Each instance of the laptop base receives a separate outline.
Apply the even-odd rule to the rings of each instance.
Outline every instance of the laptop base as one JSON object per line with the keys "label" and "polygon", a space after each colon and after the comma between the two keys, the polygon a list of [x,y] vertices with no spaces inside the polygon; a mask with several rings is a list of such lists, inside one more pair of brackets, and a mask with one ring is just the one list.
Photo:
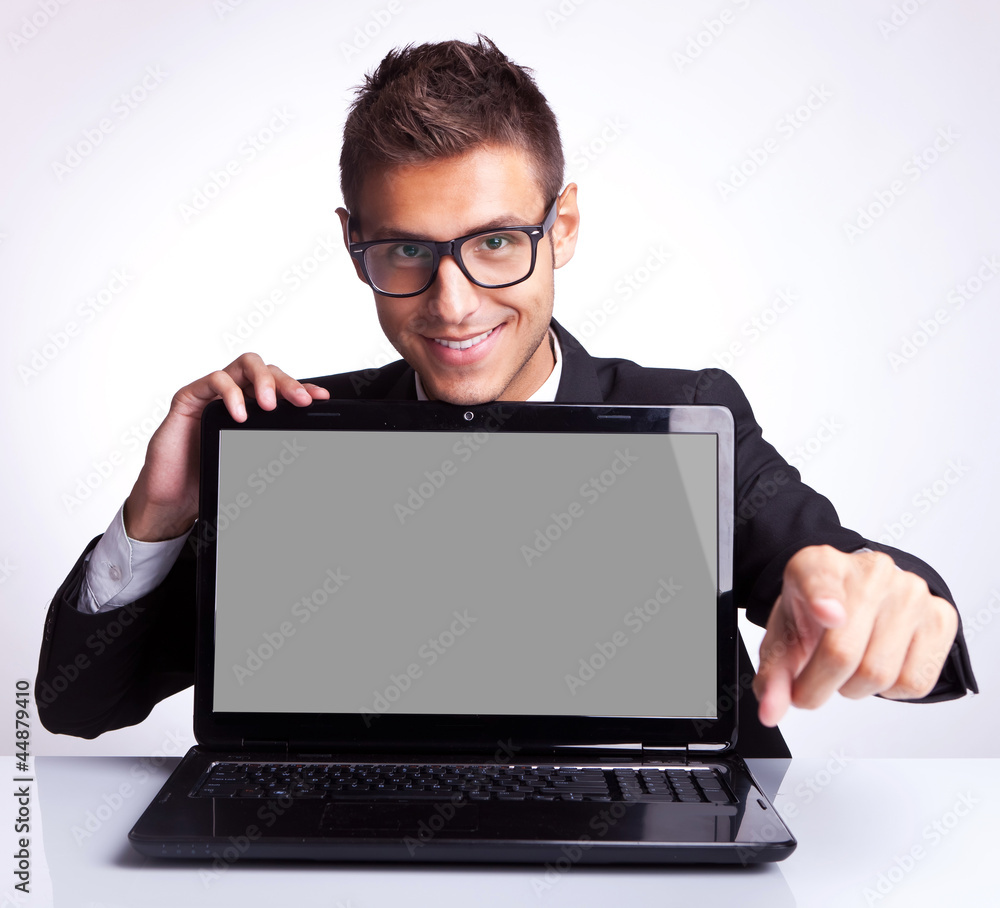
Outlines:
{"label": "laptop base", "polygon": [[[737,804],[628,802],[624,800],[568,802],[477,802],[462,798],[416,801],[384,796],[377,799],[196,797],[190,793],[215,761],[257,761],[359,764],[369,762],[365,755],[224,754],[193,747],[128,835],[131,843],[142,854],[159,858],[201,859],[230,864],[243,859],[281,859],[335,862],[543,863],[561,871],[577,864],[757,863],[783,860],[795,849],[795,841],[739,756],[730,754],[699,760],[631,760],[613,756],[596,763],[561,758],[560,765],[640,768],[710,766],[724,773]],[[451,764],[477,761],[472,756],[408,754],[399,756],[398,763]],[[542,760],[520,760],[504,765],[523,767],[553,762],[548,756]],[[386,763],[384,753],[371,762]]]}

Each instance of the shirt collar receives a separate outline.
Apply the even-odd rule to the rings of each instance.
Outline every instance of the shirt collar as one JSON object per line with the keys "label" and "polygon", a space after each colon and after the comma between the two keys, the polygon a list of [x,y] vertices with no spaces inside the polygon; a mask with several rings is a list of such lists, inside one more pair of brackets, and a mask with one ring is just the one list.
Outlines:
{"label": "shirt collar", "polygon": [[[561,377],[563,359],[559,340],[553,329],[549,326],[548,333],[552,343],[555,362],[553,369],[546,381],[526,400],[532,402],[554,402]],[[423,388],[419,374],[414,371],[417,400],[428,400]]]}

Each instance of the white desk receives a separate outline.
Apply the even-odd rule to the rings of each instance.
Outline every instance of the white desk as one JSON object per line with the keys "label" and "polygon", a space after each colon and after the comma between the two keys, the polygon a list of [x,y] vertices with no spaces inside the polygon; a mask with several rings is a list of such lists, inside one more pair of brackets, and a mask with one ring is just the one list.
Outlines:
{"label": "white desk", "polygon": [[[241,906],[317,905],[326,908],[419,905],[531,906],[632,905],[749,906],[972,906],[1000,904],[1000,894],[989,839],[1000,823],[1000,760],[839,760],[833,755],[830,760],[754,761],[751,766],[769,793],[788,767],[774,801],[799,841],[797,851],[783,863],[754,867],[603,868],[580,866],[546,877],[544,866],[470,866],[346,865],[238,861],[217,873],[207,863],[152,861],[132,850],[125,835],[178,761],[169,758],[158,768],[134,758],[38,758],[35,762],[31,829],[32,895],[10,903],[28,906]],[[2,893],[10,897],[13,878],[5,868]]]}

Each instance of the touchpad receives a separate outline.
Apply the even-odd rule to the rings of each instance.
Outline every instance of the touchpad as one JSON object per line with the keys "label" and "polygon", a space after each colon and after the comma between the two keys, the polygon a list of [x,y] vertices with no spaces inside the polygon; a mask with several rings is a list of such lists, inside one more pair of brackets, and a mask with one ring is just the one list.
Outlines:
{"label": "touchpad", "polygon": [[347,834],[353,832],[392,831],[416,837],[455,831],[473,831],[479,828],[479,805],[465,801],[453,802],[432,802],[340,801],[332,800],[326,806],[321,822],[321,832]]}

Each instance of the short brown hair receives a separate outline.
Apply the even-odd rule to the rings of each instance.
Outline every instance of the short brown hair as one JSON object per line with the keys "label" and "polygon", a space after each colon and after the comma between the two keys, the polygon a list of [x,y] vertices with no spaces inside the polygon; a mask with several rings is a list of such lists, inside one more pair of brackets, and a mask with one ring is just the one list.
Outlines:
{"label": "short brown hair", "polygon": [[359,87],[345,124],[341,158],[341,188],[348,211],[355,212],[363,181],[374,168],[415,163],[458,155],[480,146],[492,144],[518,148],[528,155],[547,204],[556,198],[562,186],[564,159],[556,118],[526,67],[519,66],[507,58],[489,38],[479,34],[477,44],[454,41],[410,45],[390,51]]}

